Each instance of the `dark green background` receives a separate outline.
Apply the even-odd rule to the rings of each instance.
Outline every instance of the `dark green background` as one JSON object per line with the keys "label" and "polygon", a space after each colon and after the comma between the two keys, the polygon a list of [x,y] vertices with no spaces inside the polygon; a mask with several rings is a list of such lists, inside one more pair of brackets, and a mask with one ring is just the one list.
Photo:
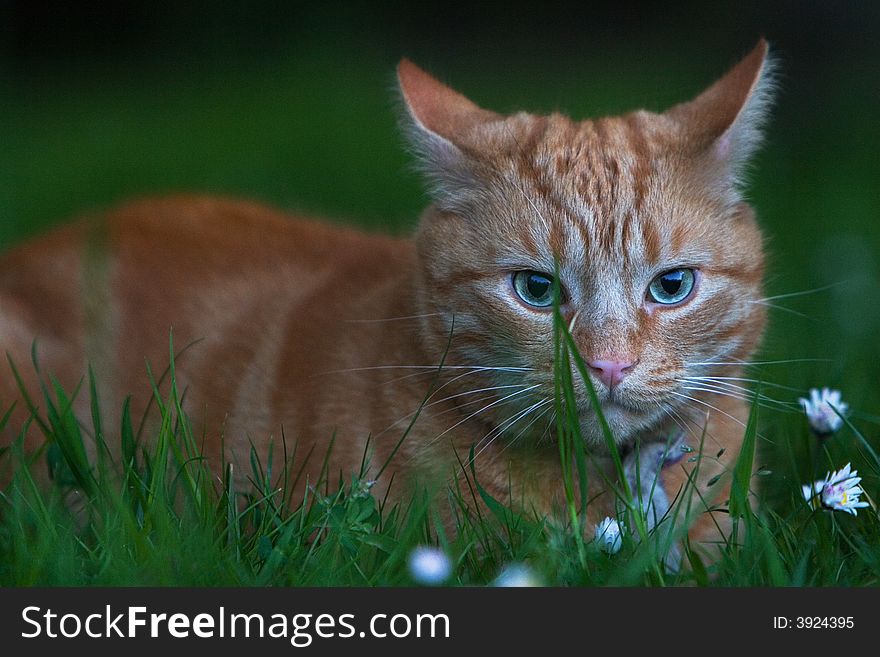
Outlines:
{"label": "dark green background", "polygon": [[[826,360],[757,369],[764,378],[800,389],[823,384],[841,387],[869,437],[876,437],[880,402],[879,288],[880,280],[880,123],[880,2],[665,3],[600,6],[583,3],[472,3],[466,7],[445,3],[286,3],[217,1],[198,5],[89,1],[76,3],[6,2],[0,15],[0,249],[78,213],[108,206],[129,197],[179,191],[201,191],[257,198],[282,207],[392,231],[411,230],[426,199],[396,127],[398,111],[393,72],[396,61],[406,55],[485,106],[498,110],[563,110],[579,118],[641,107],[657,110],[696,94],[766,35],[781,63],[780,91],[765,149],[757,160],[750,193],[766,231],[771,263],[767,294],[785,294],[833,285],[830,289],[777,302],[799,314],[774,309],[762,358]],[[766,391],[785,400],[797,399],[797,392]]]}

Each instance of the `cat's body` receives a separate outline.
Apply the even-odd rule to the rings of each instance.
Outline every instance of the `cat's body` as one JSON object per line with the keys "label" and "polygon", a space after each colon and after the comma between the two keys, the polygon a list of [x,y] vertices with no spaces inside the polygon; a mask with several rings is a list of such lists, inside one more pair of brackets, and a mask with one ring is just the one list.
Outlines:
{"label": "cat's body", "polygon": [[[750,209],[738,199],[736,174],[755,145],[765,92],[759,89],[767,47],[763,44],[700,98],[660,116],[643,112],[580,124],[563,117],[499,116],[478,108],[404,61],[399,72],[417,146],[434,187],[436,203],[427,211],[415,240],[379,237],[291,218],[253,203],[194,197],[138,202],[23,245],[0,259],[0,343],[36,391],[29,355],[35,338],[42,368],[71,390],[93,364],[105,410],[119,409],[129,394],[136,419],[145,411],[151,395],[145,361],[158,376],[169,363],[169,332],[173,329],[178,384],[212,467],[219,470],[227,459],[245,466],[252,443],[264,459],[271,441],[294,448],[308,482],[316,481],[332,437],[330,473],[348,475],[360,467],[369,435],[371,476],[393,455],[379,488],[395,477],[392,493],[454,477],[474,449],[477,478],[494,496],[551,513],[562,499],[559,451],[554,442],[553,315],[536,295],[558,264],[565,320],[590,369],[604,412],[625,454],[639,443],[650,479],[662,471],[658,509],[678,495],[694,462],[678,461],[682,441],[696,450],[705,441],[698,488],[707,505],[724,499],[725,486],[707,487],[707,481],[734,463],[748,413],[747,404],[680,377],[712,374],[735,377],[758,343],[765,319],[759,300],[763,263],[761,240]],[[615,478],[582,382],[575,381],[583,432],[599,468]],[[679,272],[659,292],[689,280],[694,291],[674,305],[649,300],[645,291],[671,271]],[[591,522],[614,513],[614,500],[594,472]],[[718,514],[701,513],[692,535],[712,540]],[[5,405],[18,397],[11,375],[0,377],[0,400]],[[2,442],[9,442],[27,416],[20,404]],[[78,413],[88,425],[88,398],[80,395]],[[27,447],[34,449],[42,438],[31,426]],[[655,447],[668,443],[679,453],[665,455]],[[398,441],[420,411],[399,450]]]}

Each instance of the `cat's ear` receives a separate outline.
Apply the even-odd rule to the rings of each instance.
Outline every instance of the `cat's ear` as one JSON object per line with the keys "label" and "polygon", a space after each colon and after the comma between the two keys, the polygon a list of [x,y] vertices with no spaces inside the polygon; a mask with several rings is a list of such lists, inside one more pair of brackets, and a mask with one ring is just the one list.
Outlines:
{"label": "cat's ear", "polygon": [[740,182],[743,169],[762,141],[762,131],[767,119],[775,86],[773,61],[768,55],[768,43],[762,38],[751,52],[721,78],[694,99],[670,109],[666,114],[680,124],[687,141],[709,159],[708,164],[735,186]]}
{"label": "cat's ear", "polygon": [[486,124],[500,120],[502,116],[481,108],[462,95],[438,81],[407,59],[402,59],[397,68],[399,85],[408,120],[405,127],[408,139],[418,155],[420,166],[432,184],[435,199],[442,202],[461,198],[461,194],[474,187],[475,147],[480,128]]}

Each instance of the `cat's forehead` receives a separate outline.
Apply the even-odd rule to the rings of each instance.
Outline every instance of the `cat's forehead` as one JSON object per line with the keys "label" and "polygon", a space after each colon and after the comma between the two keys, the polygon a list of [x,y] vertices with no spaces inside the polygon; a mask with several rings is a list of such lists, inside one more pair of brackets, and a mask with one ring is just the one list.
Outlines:
{"label": "cat's forehead", "polygon": [[541,259],[577,260],[585,265],[631,264],[634,260],[649,266],[659,262],[699,257],[708,246],[700,239],[705,231],[696,217],[701,209],[711,213],[711,203],[687,177],[686,166],[679,164],[674,139],[658,115],[642,112],[619,117],[577,122],[558,116],[543,117],[517,116],[515,143],[504,168],[514,213],[520,217],[528,247]]}
{"label": "cat's forehead", "polygon": [[573,121],[561,115],[553,115],[546,117],[520,116],[511,132],[514,143],[511,160],[512,173],[530,186],[533,191],[547,197],[560,196],[566,199],[576,197],[588,204],[595,214],[606,216],[622,208],[638,209],[644,204],[651,185],[670,175],[667,159],[674,153],[674,143],[661,117],[643,111],[623,116],[580,121]]}

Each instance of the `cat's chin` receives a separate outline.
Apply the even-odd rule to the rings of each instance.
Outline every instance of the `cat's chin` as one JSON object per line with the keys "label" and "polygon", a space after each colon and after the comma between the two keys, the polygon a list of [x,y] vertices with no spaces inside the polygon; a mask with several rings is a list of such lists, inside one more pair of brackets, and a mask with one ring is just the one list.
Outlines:
{"label": "cat's chin", "polygon": [[[605,419],[617,444],[623,444],[627,442],[638,433],[652,426],[657,421],[654,416],[641,410],[633,409],[616,402],[607,402],[602,404],[602,412]],[[587,412],[582,414],[581,431],[585,440],[594,445],[605,445],[606,441],[596,414],[591,409]]]}

